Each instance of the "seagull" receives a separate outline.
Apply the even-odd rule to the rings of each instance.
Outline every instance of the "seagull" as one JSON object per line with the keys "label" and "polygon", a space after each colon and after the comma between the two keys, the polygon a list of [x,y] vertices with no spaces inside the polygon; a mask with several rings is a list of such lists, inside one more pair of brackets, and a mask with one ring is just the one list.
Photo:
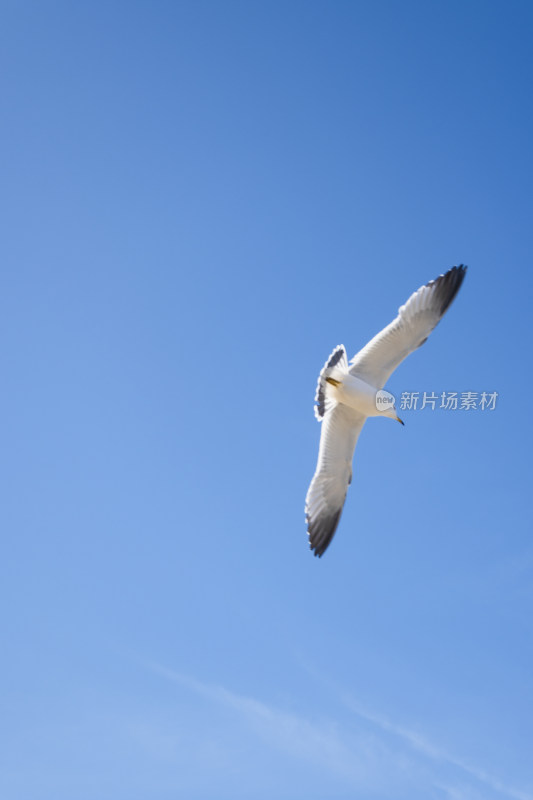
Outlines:
{"label": "seagull", "polygon": [[355,446],[367,417],[388,417],[404,424],[397,414],[393,396],[383,389],[390,375],[407,356],[423,344],[446,312],[456,295],[464,279],[467,267],[461,263],[415,291],[398,311],[398,316],[359,351],[349,363],[344,345],[337,346],[330,355],[319,376],[315,400],[315,416],[322,424],[317,467],[307,494],[305,509],[310,548],[320,558],[329,546],[339,523],[348,488],[352,479],[352,463]]}

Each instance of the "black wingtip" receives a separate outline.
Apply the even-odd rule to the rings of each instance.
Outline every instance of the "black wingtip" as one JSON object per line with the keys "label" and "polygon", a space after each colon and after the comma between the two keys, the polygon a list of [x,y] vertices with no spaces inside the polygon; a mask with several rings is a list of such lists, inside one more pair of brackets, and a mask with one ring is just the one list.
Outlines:
{"label": "black wingtip", "polygon": [[426,285],[435,285],[436,295],[440,304],[440,316],[444,315],[457,294],[461,286],[467,271],[467,265],[462,264],[454,266],[445,273]]}
{"label": "black wingtip", "polygon": [[329,546],[338,526],[342,512],[342,508],[334,513],[328,518],[311,522],[307,516],[309,542],[311,551],[314,551],[314,555],[321,558]]}

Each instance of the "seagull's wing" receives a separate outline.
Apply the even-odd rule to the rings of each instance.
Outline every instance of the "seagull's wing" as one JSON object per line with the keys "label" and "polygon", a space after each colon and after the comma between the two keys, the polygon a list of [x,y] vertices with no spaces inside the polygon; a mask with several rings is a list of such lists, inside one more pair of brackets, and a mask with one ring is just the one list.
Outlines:
{"label": "seagull's wing", "polygon": [[310,545],[315,555],[322,556],[332,539],[339,521],[352,475],[352,462],[355,446],[366,417],[345,405],[339,404],[328,411],[323,419],[317,467],[306,497],[306,515]]}
{"label": "seagull's wing", "polygon": [[359,377],[378,389],[383,387],[391,374],[404,359],[417,348],[422,345],[445,313],[459,290],[466,272],[466,265],[454,266],[454,267],[436,279],[423,286],[413,293],[404,305],[399,308],[398,316],[369,342],[350,362],[350,373]]}

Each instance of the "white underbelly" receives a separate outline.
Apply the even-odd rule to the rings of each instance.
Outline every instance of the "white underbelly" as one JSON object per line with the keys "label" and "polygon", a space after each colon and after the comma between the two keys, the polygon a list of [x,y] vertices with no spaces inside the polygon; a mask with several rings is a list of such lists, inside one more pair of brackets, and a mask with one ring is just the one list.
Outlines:
{"label": "white underbelly", "polygon": [[380,414],[376,404],[376,395],[377,389],[371,386],[355,376],[348,375],[344,375],[342,381],[341,385],[337,387],[338,397],[340,402],[353,408],[366,416],[376,416]]}

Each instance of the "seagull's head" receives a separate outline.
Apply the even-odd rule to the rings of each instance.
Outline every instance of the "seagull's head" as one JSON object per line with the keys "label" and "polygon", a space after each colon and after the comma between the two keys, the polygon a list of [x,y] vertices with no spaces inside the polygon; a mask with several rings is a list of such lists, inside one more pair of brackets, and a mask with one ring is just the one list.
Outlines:
{"label": "seagull's head", "polygon": [[383,416],[385,416],[395,420],[401,424],[403,425],[405,424],[401,418],[399,417],[395,406],[393,404],[393,406],[382,412],[381,412]]}

